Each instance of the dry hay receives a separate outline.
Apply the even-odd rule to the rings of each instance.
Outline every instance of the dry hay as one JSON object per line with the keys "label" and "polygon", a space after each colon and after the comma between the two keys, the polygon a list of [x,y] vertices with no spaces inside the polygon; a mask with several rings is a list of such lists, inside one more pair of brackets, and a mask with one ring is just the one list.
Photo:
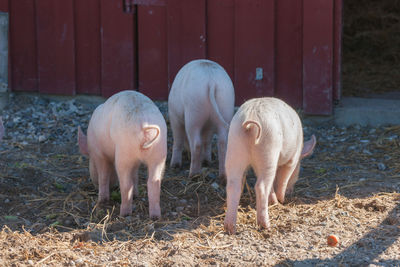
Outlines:
{"label": "dry hay", "polygon": [[[301,178],[296,185],[294,196],[288,199],[286,205],[272,205],[269,210],[272,228],[268,230],[260,230],[256,224],[254,174],[249,173],[238,214],[237,235],[229,236],[222,230],[225,211],[225,192],[223,186],[216,184],[217,164],[204,169],[202,174],[192,179],[187,179],[188,157],[184,157],[185,164],[182,171],[167,168],[162,185],[161,204],[163,218],[158,221],[149,220],[145,169],[140,169],[139,197],[134,200],[134,210],[131,216],[119,218],[119,202],[117,189],[109,206],[96,207],[97,192],[88,179],[88,161],[77,154],[76,143],[65,144],[66,149],[13,145],[13,153],[5,152],[15,156],[15,163],[7,164],[0,162],[4,182],[1,189],[8,190],[7,196],[14,203],[10,213],[0,219],[4,226],[0,234],[0,264],[6,266],[42,265],[53,266],[62,265],[79,266],[214,265],[233,266],[254,265],[271,265],[292,266],[297,262],[309,265],[363,265],[365,257],[388,266],[399,264],[400,232],[400,193],[392,188],[400,188],[400,140],[394,135],[400,135],[400,126],[376,129],[376,138],[371,139],[368,131],[352,128],[342,133],[340,129],[328,133],[327,128],[312,129],[319,138],[317,149],[312,157],[304,161]],[[41,186],[25,184],[12,188],[13,183],[22,178],[36,179]],[[327,247],[326,236],[336,233],[340,241],[337,247]],[[384,172],[376,167],[377,161],[384,163],[387,168]]]}
{"label": "dry hay", "polygon": [[366,96],[375,93],[382,93],[392,91],[398,91],[400,87],[400,0],[384,0],[380,1],[366,0],[355,0],[353,1],[344,1],[343,51],[343,94],[346,96]]}

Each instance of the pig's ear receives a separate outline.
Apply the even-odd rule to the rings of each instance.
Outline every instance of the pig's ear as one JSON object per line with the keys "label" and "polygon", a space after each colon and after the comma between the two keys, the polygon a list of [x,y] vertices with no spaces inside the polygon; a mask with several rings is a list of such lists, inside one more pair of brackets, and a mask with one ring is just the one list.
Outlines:
{"label": "pig's ear", "polygon": [[80,125],[79,127],[78,125],[78,142],[81,155],[82,154],[86,156],[90,155],[89,154],[87,140],[87,136],[85,136],[85,135],[81,129]]}
{"label": "pig's ear", "polygon": [[301,158],[304,158],[312,155],[314,149],[316,144],[316,139],[315,135],[312,135],[311,139],[305,142],[304,143],[303,148],[301,154]]}
{"label": "pig's ear", "polygon": [[144,142],[141,146],[142,149],[146,149],[150,148],[153,144],[158,138],[160,134],[160,128],[156,125],[149,125],[143,128],[144,134]]}
{"label": "pig's ear", "polygon": [[2,117],[0,117],[0,139],[1,141],[4,135],[4,127],[2,119]]}

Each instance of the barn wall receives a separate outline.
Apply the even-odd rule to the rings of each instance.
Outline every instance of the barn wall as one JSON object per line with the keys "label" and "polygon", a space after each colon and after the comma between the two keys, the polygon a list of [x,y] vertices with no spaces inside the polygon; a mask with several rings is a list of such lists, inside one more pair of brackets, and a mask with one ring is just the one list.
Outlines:
{"label": "barn wall", "polygon": [[[221,64],[227,71],[235,85],[237,106],[252,97],[275,96],[283,99],[296,108],[303,108],[307,114],[328,114],[332,112],[333,101],[340,98],[341,9],[342,0],[180,0],[154,0],[150,1],[130,0],[68,0],[64,1],[42,0],[0,0],[0,11],[10,12],[10,82],[12,91],[29,91],[72,95],[81,93],[108,96],[118,91],[127,89],[138,90],[155,99],[165,100],[177,71],[191,59],[208,58]],[[138,4],[127,9],[126,3]]]}

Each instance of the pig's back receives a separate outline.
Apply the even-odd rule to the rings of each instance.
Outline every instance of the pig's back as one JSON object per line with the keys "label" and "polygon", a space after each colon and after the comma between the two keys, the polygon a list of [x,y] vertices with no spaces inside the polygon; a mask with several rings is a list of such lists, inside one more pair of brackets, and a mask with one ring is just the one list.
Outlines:
{"label": "pig's back", "polygon": [[142,130],[143,126],[154,124],[159,126],[162,134],[166,133],[166,125],[162,115],[158,108],[149,98],[138,92],[134,91],[122,91],[112,96],[104,103],[97,108],[93,114],[91,121],[93,136],[92,140],[98,144],[102,144],[103,152],[112,157],[115,150],[115,143],[124,143],[138,147],[143,134]]}
{"label": "pig's back", "polygon": [[216,86],[216,93],[215,97],[218,103],[224,103],[233,106],[234,100],[234,94],[233,85],[228,74],[226,72],[220,65],[212,61],[203,59],[194,60],[186,64],[178,73],[171,88],[169,99],[170,107],[175,110],[183,113],[185,108],[192,110],[197,110],[200,112],[205,113],[213,109],[209,100],[209,90],[210,86]]}

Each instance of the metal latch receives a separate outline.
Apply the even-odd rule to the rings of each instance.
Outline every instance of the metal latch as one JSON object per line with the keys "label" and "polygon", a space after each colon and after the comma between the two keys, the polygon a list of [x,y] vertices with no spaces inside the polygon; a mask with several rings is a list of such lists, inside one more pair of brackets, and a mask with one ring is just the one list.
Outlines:
{"label": "metal latch", "polygon": [[135,5],[155,6],[166,6],[166,0],[122,0],[123,2],[123,11],[126,13],[135,13]]}

